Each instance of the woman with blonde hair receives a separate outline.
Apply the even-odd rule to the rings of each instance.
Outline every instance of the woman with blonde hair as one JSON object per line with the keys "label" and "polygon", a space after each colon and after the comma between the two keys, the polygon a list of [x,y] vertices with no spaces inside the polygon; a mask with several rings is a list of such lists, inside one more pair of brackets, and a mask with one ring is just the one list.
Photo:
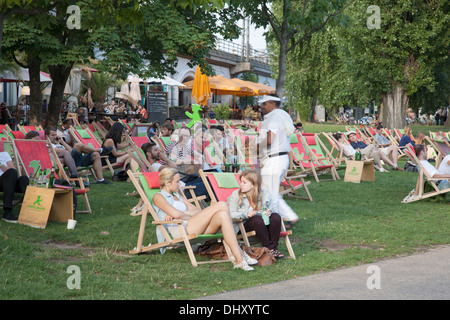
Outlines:
{"label": "woman with blonde hair", "polygon": [[404,129],[404,133],[401,138],[399,143],[399,147],[400,149],[404,149],[409,142],[414,148],[415,145],[414,138],[412,134],[412,130],[411,127],[407,126]]}
{"label": "woman with blonde hair", "polygon": [[[217,202],[206,208],[201,210],[196,207],[179,194],[180,182],[180,176],[177,170],[173,168],[164,168],[160,173],[159,179],[161,191],[153,197],[153,206],[159,218],[165,221],[178,220],[182,220],[187,234],[215,234],[220,230],[233,255],[235,262],[234,268],[239,268],[249,272],[254,269],[248,265],[257,263],[256,259],[252,259],[241,250],[237,241],[229,211],[228,206],[225,202]],[[177,237],[178,228],[169,227],[169,231],[173,237]]]}
{"label": "woman with blonde hair", "polygon": [[269,193],[261,188],[261,175],[255,170],[246,170],[240,174],[240,188],[234,191],[228,199],[231,217],[234,219],[245,219],[244,226],[246,231],[256,231],[256,236],[261,242],[264,247],[268,248],[273,256],[280,259],[285,257],[278,249],[278,244],[280,236],[281,226],[281,216],[271,210],[271,198]]}
{"label": "woman with blonde hair", "polygon": [[434,160],[436,157],[436,153],[432,146],[428,145],[425,144],[426,141],[425,140],[426,135],[422,132],[419,132],[416,137],[415,140],[415,144],[418,145],[424,145],[426,149],[427,153],[427,159],[430,161],[432,159]]}

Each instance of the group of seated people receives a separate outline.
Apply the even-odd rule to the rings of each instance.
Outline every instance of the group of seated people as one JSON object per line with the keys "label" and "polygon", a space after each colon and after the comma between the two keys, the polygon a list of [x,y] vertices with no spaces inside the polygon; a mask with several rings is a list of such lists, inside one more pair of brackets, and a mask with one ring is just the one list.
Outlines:
{"label": "group of seated people", "polygon": [[[264,247],[268,248],[273,256],[280,259],[285,257],[278,249],[281,226],[281,217],[276,213],[271,211],[271,198],[269,193],[261,189],[261,175],[255,170],[246,170],[240,174],[240,187],[232,193],[228,200],[228,204],[224,202],[216,202],[202,210],[196,207],[179,194],[181,183],[180,174],[176,168],[166,167],[160,171],[159,179],[161,191],[152,198],[153,206],[159,218],[164,221],[183,220],[187,234],[215,234],[220,230],[232,253],[231,259],[235,261],[234,267],[247,271],[254,270],[250,265],[256,264],[257,260],[250,258],[245,252],[240,249],[236,236],[238,229],[231,219],[245,219],[244,228],[248,231],[256,231],[256,235]],[[168,229],[173,237],[180,237],[178,227],[169,225]],[[270,223],[266,225],[263,219],[262,214],[268,215]],[[270,209],[262,211],[265,206]]]}
{"label": "group of seated people", "polygon": [[[204,209],[200,210],[179,194],[183,182],[182,174],[190,175],[201,169],[208,171],[218,171],[223,163],[213,158],[208,158],[204,150],[207,140],[214,144],[216,155],[226,155],[230,145],[221,126],[213,126],[208,130],[212,137],[206,136],[207,127],[201,127],[202,134],[191,135],[190,128],[182,127],[178,132],[178,137],[168,144],[163,151],[153,140],[140,146],[153,170],[159,172],[161,191],[152,198],[154,208],[160,219],[165,221],[183,220],[188,234],[217,233],[220,229],[231,250],[236,267],[247,271],[254,270],[250,265],[258,263],[240,249],[236,237],[238,229],[231,219],[245,219],[244,227],[248,231],[256,231],[256,235],[264,247],[268,248],[276,259],[285,257],[278,249],[282,219],[279,214],[270,210],[272,201],[270,194],[261,188],[261,174],[255,170],[245,170],[239,175],[240,187],[230,195],[228,203],[222,202],[215,203]],[[120,123],[112,124],[100,148],[94,148],[71,140],[67,132],[71,124],[65,121],[59,135],[58,129],[49,127],[45,129],[46,137],[50,140],[61,163],[68,167],[71,178],[78,177],[77,167],[92,166],[97,177],[97,184],[111,184],[103,176],[104,156],[108,156],[111,163],[122,163],[124,169],[130,160],[128,153],[122,150],[127,147],[126,137],[127,129]],[[355,132],[349,131],[346,136],[341,133],[333,134],[348,156],[354,156],[358,149],[366,159],[373,159],[378,168],[383,172],[382,161],[396,170],[404,171],[398,165],[397,146],[392,144],[382,133],[380,125],[374,138],[378,141],[377,145],[358,141]],[[0,189],[3,193],[4,204],[3,220],[10,222],[18,221],[12,214],[12,200],[14,192],[24,193],[28,184],[27,176],[18,177],[12,161],[7,152],[0,152]],[[450,155],[446,156],[437,170],[427,160],[426,147],[422,144],[415,144],[415,152],[420,161],[432,178],[442,178],[438,188],[449,188],[450,168]],[[175,128],[169,121],[153,132],[152,136],[161,137],[172,137]],[[409,131],[405,127],[405,134],[399,144],[414,144]],[[33,130],[26,134],[26,139],[39,139],[39,134]],[[263,211],[268,213],[270,223],[266,225],[262,217]],[[178,232],[178,228],[171,228],[172,235]]]}
{"label": "group of seated people", "polygon": [[352,131],[347,132],[347,135],[339,132],[333,135],[343,149],[346,156],[349,157],[354,157],[358,149],[364,159],[373,159],[375,167],[381,172],[385,171],[381,162],[381,161],[390,166],[395,170],[403,171],[404,169],[398,166],[398,153],[397,146],[392,144],[382,133],[382,127],[378,125],[375,137],[378,141],[378,145],[374,143],[368,144],[357,139],[356,132]]}
{"label": "group of seated people", "polygon": [[444,190],[445,189],[450,188],[450,182],[449,184],[450,174],[450,154],[445,156],[441,162],[438,168],[437,168],[429,162],[427,154],[427,147],[422,144],[416,144],[414,147],[414,151],[421,164],[430,177],[434,179],[442,179],[435,182],[440,190]]}
{"label": "group of seated people", "polygon": [[[102,144],[101,148],[96,148],[80,143],[74,142],[70,137],[68,130],[71,126],[69,118],[60,129],[53,127],[47,127],[45,130],[45,135],[52,145],[62,165],[67,167],[70,174],[70,178],[78,178],[79,174],[76,168],[92,166],[97,179],[96,184],[110,184],[112,183],[103,177],[103,168],[106,164],[105,159],[101,158],[107,155],[110,163],[122,164],[123,169],[130,161],[128,153],[124,151],[120,151],[128,146],[125,137],[127,133],[127,129],[120,123],[115,123],[109,130]],[[7,222],[15,223],[19,219],[12,213],[14,193],[24,193],[29,183],[29,178],[25,175],[19,177],[13,161],[8,152],[0,152],[0,192],[3,192],[3,214],[2,219]],[[40,134],[36,131],[30,131],[25,135],[25,139],[29,139],[40,140]],[[89,186],[86,182],[84,186]]]}

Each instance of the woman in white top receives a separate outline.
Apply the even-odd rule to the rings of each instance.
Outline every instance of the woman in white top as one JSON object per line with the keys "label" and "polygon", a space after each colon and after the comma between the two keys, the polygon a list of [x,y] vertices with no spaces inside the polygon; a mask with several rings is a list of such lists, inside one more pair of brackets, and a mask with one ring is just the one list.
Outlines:
{"label": "woman in white top", "polygon": [[225,240],[229,246],[236,262],[234,267],[249,271],[254,269],[247,264],[254,264],[258,262],[250,258],[240,250],[234,230],[228,206],[225,202],[218,202],[202,210],[198,209],[184,198],[180,196],[178,192],[180,187],[180,176],[177,170],[173,168],[165,168],[160,173],[160,180],[161,191],[153,197],[153,205],[160,219],[165,221],[180,220],[185,220],[186,234],[214,234],[221,231]]}

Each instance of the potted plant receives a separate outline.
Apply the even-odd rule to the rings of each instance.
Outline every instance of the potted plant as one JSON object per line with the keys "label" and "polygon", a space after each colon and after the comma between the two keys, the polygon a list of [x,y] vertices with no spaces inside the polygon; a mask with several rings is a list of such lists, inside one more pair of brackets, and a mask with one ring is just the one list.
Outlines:
{"label": "potted plant", "polygon": [[253,118],[257,116],[257,113],[253,110],[252,106],[249,106],[245,108],[244,113],[244,120],[249,121],[253,119]]}
{"label": "potted plant", "polygon": [[214,113],[221,124],[225,119],[229,119],[231,114],[231,112],[227,103],[223,104],[219,104],[215,107],[213,109]]}

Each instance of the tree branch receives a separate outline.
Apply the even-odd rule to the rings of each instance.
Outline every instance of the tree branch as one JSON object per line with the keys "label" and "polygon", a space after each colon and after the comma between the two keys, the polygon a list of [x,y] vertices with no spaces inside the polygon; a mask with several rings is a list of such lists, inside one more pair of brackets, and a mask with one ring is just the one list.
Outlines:
{"label": "tree branch", "polygon": [[267,6],[267,4],[265,0],[262,5],[263,5],[263,11],[267,18],[279,42],[280,41],[281,43],[281,38],[280,29],[279,25],[276,25],[274,19],[275,19],[277,23],[279,23],[275,15],[271,12]]}
{"label": "tree branch", "polygon": [[355,1],[356,0],[351,0],[350,2],[345,5],[339,10],[328,15],[324,22],[321,24],[316,26],[306,33],[301,37],[294,42],[287,50],[288,52],[298,45],[298,44],[306,38],[310,36],[314,33],[317,32],[323,28],[328,22],[331,18],[338,15],[339,14]]}

